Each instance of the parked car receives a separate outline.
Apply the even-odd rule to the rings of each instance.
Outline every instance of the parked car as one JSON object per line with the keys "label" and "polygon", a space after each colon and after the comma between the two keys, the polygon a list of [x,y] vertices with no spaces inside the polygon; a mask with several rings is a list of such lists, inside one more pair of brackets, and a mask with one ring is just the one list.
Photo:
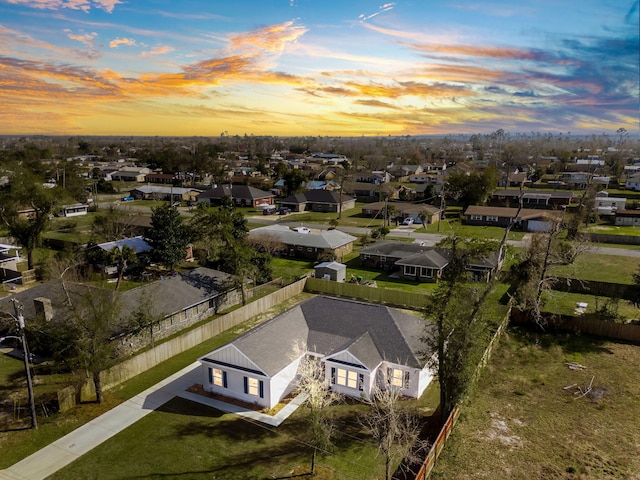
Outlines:
{"label": "parked car", "polygon": [[270,215],[275,214],[276,210],[275,208],[266,208],[264,209],[263,210],[263,215]]}
{"label": "parked car", "polygon": [[136,199],[132,196],[126,196],[122,198],[122,201],[126,202],[128,201],[132,201]]}
{"label": "parked car", "polygon": [[287,207],[281,207],[279,210],[279,215],[285,215],[291,213],[291,209]]}
{"label": "parked car", "polygon": [[414,219],[412,217],[408,217],[404,219],[402,223],[404,225],[411,225],[415,223]]}
{"label": "parked car", "polygon": [[300,226],[298,227],[293,228],[293,230],[299,233],[308,234],[312,231],[308,228],[309,227]]}
{"label": "parked car", "polygon": [[174,207],[178,207],[182,204],[181,203],[180,201],[176,201],[172,202],[171,206]]}

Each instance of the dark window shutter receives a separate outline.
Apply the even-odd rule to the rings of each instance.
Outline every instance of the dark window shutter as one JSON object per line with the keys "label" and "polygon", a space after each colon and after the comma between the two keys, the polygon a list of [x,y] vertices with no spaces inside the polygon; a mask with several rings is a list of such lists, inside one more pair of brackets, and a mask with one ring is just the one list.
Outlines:
{"label": "dark window shutter", "polygon": [[409,388],[410,382],[410,373],[405,371],[404,374],[404,388]]}
{"label": "dark window shutter", "polygon": [[358,387],[359,391],[364,391],[364,374],[359,374],[358,383]]}
{"label": "dark window shutter", "polygon": [[213,384],[213,370],[214,369],[210,368],[208,370],[209,383],[212,384]]}
{"label": "dark window shutter", "polygon": [[244,380],[244,393],[247,394],[248,392],[248,379],[245,375]]}
{"label": "dark window shutter", "polygon": [[259,394],[260,398],[264,398],[264,384],[262,380],[260,380],[259,383]]}
{"label": "dark window shutter", "polygon": [[223,387],[226,388],[227,388],[227,372],[225,371],[223,371]]}
{"label": "dark window shutter", "polygon": [[391,383],[392,379],[393,371],[393,369],[389,367],[387,369],[387,383]]}
{"label": "dark window shutter", "polygon": [[331,369],[331,383],[334,384],[336,383],[336,370],[333,366]]}

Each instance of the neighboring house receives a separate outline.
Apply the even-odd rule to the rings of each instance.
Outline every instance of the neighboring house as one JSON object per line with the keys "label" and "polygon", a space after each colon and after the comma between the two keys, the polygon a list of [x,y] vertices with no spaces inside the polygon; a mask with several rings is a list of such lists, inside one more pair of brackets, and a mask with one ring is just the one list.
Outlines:
{"label": "neighboring house", "polygon": [[515,218],[518,211],[516,208],[481,206],[469,206],[464,213],[463,223],[470,225],[485,226],[493,226],[505,228],[515,219],[515,228],[531,232],[543,232],[550,231],[557,222],[561,221],[563,215],[563,211],[545,210],[521,209],[519,217]]}
{"label": "neighboring house", "polygon": [[345,193],[355,196],[358,200],[363,201],[371,201],[380,197],[381,190],[377,184],[369,182],[347,182],[344,187]]}
{"label": "neighboring house", "polygon": [[61,207],[60,214],[65,217],[70,217],[87,215],[88,211],[89,205],[83,204],[75,204],[71,205],[65,205]]}
{"label": "neighboring house", "polygon": [[314,276],[317,278],[339,282],[344,282],[346,278],[346,265],[338,262],[324,262],[319,264],[314,267]]}
{"label": "neighboring house", "polygon": [[385,171],[370,171],[368,172],[362,172],[355,175],[355,181],[363,183],[369,183],[377,185],[382,183],[386,183],[391,181],[392,179],[391,175]]}
{"label": "neighboring house", "polygon": [[397,202],[373,202],[362,207],[362,215],[372,217],[383,217],[385,206],[394,208],[394,214],[395,218],[401,221],[409,217],[413,219],[415,223],[420,224],[422,223],[421,215],[426,216],[425,223],[430,224],[440,222],[441,214],[441,209],[432,205]]}
{"label": "neighboring house", "polygon": [[507,174],[502,175],[498,183],[499,186],[504,187],[518,187],[527,183],[528,183],[528,174],[525,172],[521,172],[517,171],[515,172],[511,172]]}
{"label": "neighboring house", "polygon": [[[129,290],[118,292],[110,291],[106,292],[119,304],[121,319],[126,319],[142,305],[148,305],[150,318],[157,319],[154,328],[154,338],[161,339],[209,317],[224,309],[229,308],[240,303],[242,297],[239,291],[228,287],[231,276],[225,273],[201,267],[185,273],[179,273]],[[66,292],[59,280],[39,284],[12,295],[22,306],[25,318],[32,319],[42,315],[49,320],[61,319],[60,314],[68,313],[67,293],[74,304],[78,303],[84,295],[101,289],[74,282],[65,282]],[[127,336],[125,331],[121,341],[133,350],[141,346],[142,339]],[[9,297],[0,298],[0,311],[14,311]]]}
{"label": "neighboring house", "polygon": [[249,233],[249,238],[253,244],[258,245],[262,242],[277,246],[276,251],[280,255],[306,258],[316,260],[330,257],[341,261],[343,257],[353,251],[353,242],[358,238],[337,230],[325,230],[318,232],[303,233],[292,230],[285,225],[270,225],[253,229]]}
{"label": "neighboring house", "polygon": [[151,173],[150,169],[146,168],[124,167],[115,172],[111,173],[110,177],[112,181],[116,181],[137,182],[141,183],[145,181],[145,176]]}
{"label": "neighboring house", "polygon": [[256,207],[260,204],[275,204],[275,196],[273,193],[261,190],[251,186],[234,184],[230,185],[220,185],[202,192],[197,197],[197,201],[204,201],[213,204],[220,204],[224,197],[230,197],[235,205],[241,207]]}
{"label": "neighboring house", "polygon": [[21,247],[7,244],[0,244],[0,282],[5,283],[15,282],[20,283],[22,277],[22,273],[18,271],[18,265],[24,262],[23,261],[19,254]]}
{"label": "neighboring house", "polygon": [[176,179],[175,175],[171,174],[155,173],[150,173],[145,176],[145,182],[150,183],[173,184]]}
{"label": "neighboring house", "polygon": [[625,188],[629,190],[638,191],[640,191],[640,173],[636,173],[628,177],[628,178],[625,184]]}
{"label": "neighboring house", "polygon": [[271,409],[296,388],[299,363],[306,355],[317,359],[322,370],[326,387],[340,394],[357,399],[371,396],[376,388],[397,388],[405,396],[419,398],[435,376],[430,366],[429,346],[421,340],[425,334],[425,319],[385,306],[319,296],[302,303],[251,330],[229,343],[200,358],[204,390]]}
{"label": "neighboring house", "polygon": [[[121,249],[125,246],[132,249],[136,256],[151,251],[152,247],[146,242],[142,236],[137,236],[135,237],[101,243],[96,246],[105,252],[109,252],[115,248]],[[104,268],[104,272],[109,275],[113,275],[117,273],[117,265],[106,265]]]}
{"label": "neighboring house", "polygon": [[[573,192],[565,190],[551,191],[545,191],[527,190],[523,192],[523,208],[530,208],[557,209],[570,205],[575,197]],[[511,207],[518,207],[520,200],[520,190],[501,190],[493,193],[489,200],[490,204],[494,206]]]}
{"label": "neighboring house", "polygon": [[[312,190],[292,195],[291,195],[280,201],[280,206],[289,208],[295,212],[311,211],[320,212],[336,212],[340,211],[340,205],[341,197],[340,192],[324,190]],[[354,208],[356,199],[345,194],[342,194],[342,211]]]}
{"label": "neighboring house", "polygon": [[386,170],[392,174],[398,181],[406,181],[409,177],[411,175],[419,174],[424,172],[423,166],[419,165],[396,165],[392,164],[388,166]]}
{"label": "neighboring house", "polygon": [[194,201],[202,191],[198,189],[169,186],[147,185],[143,185],[130,191],[130,195],[137,199],[154,200],[187,201]]}
{"label": "neighboring house", "polygon": [[448,259],[444,250],[413,243],[390,241],[380,241],[360,249],[359,256],[362,265],[369,268],[378,268],[390,271],[398,271],[399,278],[429,282],[437,282],[448,263]]}
{"label": "neighboring house", "polygon": [[640,210],[617,210],[615,213],[615,226],[640,226]]}
{"label": "neighboring house", "polygon": [[596,194],[594,201],[594,205],[596,210],[599,215],[603,216],[614,215],[617,210],[625,210],[626,203],[627,199],[620,197],[609,197],[609,193],[605,191],[601,191]]}

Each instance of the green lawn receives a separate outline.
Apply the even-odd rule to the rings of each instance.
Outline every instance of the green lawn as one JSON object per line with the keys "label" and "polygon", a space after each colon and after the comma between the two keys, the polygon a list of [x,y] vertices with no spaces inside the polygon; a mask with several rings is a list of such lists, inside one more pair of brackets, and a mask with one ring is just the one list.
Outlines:
{"label": "green lawn", "polygon": [[610,299],[607,297],[563,292],[551,290],[544,293],[543,299],[546,303],[542,310],[546,312],[562,315],[574,315],[574,311],[578,302],[583,302],[589,305],[584,313],[593,315],[597,310],[601,310],[607,301],[613,302],[618,313],[621,317],[627,320],[634,320],[640,318],[640,310],[627,300],[619,299]]}
{"label": "green lawn", "polygon": [[[640,442],[640,384],[637,380],[637,373],[640,368],[640,347],[580,335],[531,333],[521,329],[510,328],[502,339],[487,368],[480,378],[476,392],[463,406],[460,419],[437,463],[431,478],[435,480],[457,480],[483,478],[588,480],[605,479],[636,479],[640,468],[638,449]],[[562,388],[576,384],[584,389],[593,379],[593,391],[603,395],[580,398]],[[572,361],[584,365],[586,370],[570,370],[564,363]]]}
{"label": "green lawn", "polygon": [[637,270],[640,263],[639,259],[626,256],[606,255],[596,255],[589,253],[583,253],[579,255],[574,263],[570,265],[560,265],[551,267],[549,271],[551,275],[567,278],[586,280],[594,280],[614,283],[633,284],[632,275]]}

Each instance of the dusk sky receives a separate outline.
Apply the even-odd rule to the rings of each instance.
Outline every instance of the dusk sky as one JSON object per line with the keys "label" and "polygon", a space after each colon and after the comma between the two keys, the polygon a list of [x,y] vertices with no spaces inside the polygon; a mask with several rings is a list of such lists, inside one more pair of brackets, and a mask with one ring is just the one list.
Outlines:
{"label": "dusk sky", "polygon": [[640,91],[639,5],[637,0],[521,0],[517,1],[415,0],[383,3],[355,0],[236,0],[0,0],[0,134],[219,136],[223,132],[233,135],[406,135],[492,132],[500,128],[510,132],[571,132],[575,134],[612,134],[621,127],[637,135]]}

